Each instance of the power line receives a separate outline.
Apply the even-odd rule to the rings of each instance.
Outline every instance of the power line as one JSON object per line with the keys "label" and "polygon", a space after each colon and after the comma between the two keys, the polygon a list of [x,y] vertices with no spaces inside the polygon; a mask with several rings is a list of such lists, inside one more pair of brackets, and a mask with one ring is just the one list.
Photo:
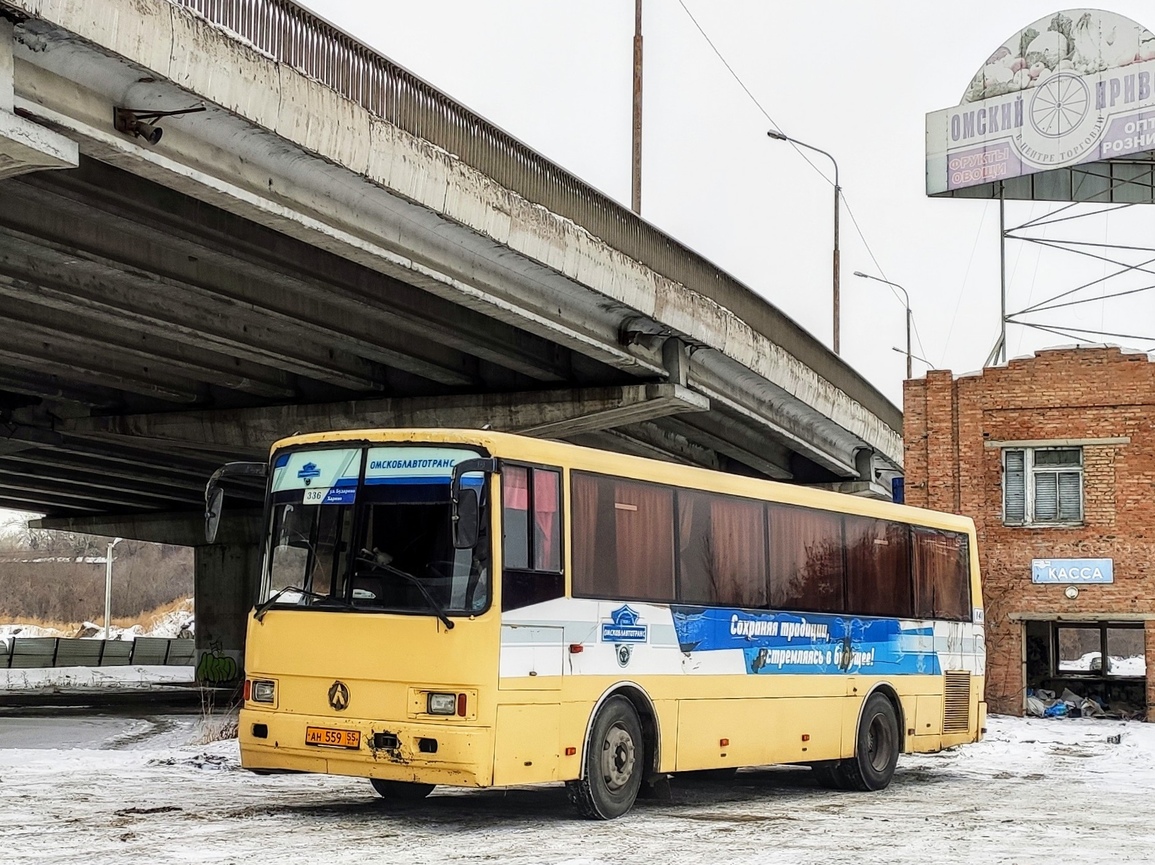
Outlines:
{"label": "power line", "polygon": [[[742,80],[690,11],[683,0],[679,0],[679,3],[698,31],[730,74],[746,94],[752,102],[777,131],[782,132],[781,127],[770,115]],[[805,160],[816,173],[833,186],[833,183],[804,152],[800,147],[791,140],[787,139],[796,152]]]}
{"label": "power line", "polygon": [[958,313],[966,288],[978,243],[981,236],[986,217],[989,211],[989,207],[984,206],[972,247],[958,296],[956,300],[956,305],[952,313],[950,324],[946,338],[943,345],[943,350],[940,354],[940,363],[945,364],[946,353],[949,347],[955,325],[958,319]]}
{"label": "power line", "polygon": [[[700,34],[732,77],[755,106],[778,132],[782,132],[781,127],[763,106],[737,73],[695,17],[686,4],[685,0],[679,0],[679,4],[683,9]],[[874,266],[885,279],[887,274],[878,261],[857,220],[844,189],[840,189],[839,194],[854,227]],[[833,186],[834,182],[821,170],[793,140],[787,138],[786,140],[814,171],[828,183]]]}

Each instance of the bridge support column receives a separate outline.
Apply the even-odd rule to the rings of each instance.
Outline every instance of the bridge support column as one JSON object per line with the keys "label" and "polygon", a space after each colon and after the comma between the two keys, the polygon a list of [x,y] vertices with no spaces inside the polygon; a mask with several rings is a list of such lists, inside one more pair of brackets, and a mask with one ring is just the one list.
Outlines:
{"label": "bridge support column", "polygon": [[195,547],[194,593],[196,616],[197,681],[206,684],[220,685],[235,682],[243,675],[243,660],[248,614],[255,602],[259,585],[259,545],[231,543]]}
{"label": "bridge support column", "polygon": [[14,25],[0,16],[0,180],[35,170],[61,168],[76,168],[79,164],[78,145],[66,137],[43,127],[14,113],[14,86],[15,70],[14,47]]}

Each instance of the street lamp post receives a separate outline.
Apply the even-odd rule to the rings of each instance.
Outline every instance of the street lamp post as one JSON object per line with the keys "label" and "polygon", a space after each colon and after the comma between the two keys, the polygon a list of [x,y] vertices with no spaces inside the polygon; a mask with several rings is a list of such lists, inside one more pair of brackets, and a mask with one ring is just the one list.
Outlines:
{"label": "street lamp post", "polygon": [[821,149],[785,135],[777,130],[770,130],[767,134],[771,139],[788,142],[818,153],[830,159],[834,168],[834,176],[833,265],[832,287],[833,291],[833,326],[832,347],[835,354],[840,354],[840,271],[839,226],[840,197],[841,193],[838,164],[831,154]]}
{"label": "street lamp post", "polygon": [[906,379],[912,379],[912,345],[911,341],[912,323],[912,315],[908,292],[900,285],[891,281],[857,271],[855,271],[854,276],[879,282],[890,286],[902,292],[905,311],[906,333]]}
{"label": "street lamp post", "polygon": [[109,641],[110,635],[111,603],[112,574],[113,564],[113,551],[116,545],[121,542],[123,538],[118,537],[108,543],[106,559],[106,583],[104,621],[104,639]]}

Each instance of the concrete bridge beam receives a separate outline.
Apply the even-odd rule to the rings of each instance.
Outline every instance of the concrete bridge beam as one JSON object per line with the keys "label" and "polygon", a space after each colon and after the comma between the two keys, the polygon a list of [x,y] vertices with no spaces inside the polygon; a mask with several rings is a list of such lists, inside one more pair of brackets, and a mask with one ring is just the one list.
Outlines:
{"label": "concrete bridge beam", "polygon": [[14,113],[14,38],[12,22],[0,17],[0,180],[29,172],[47,169],[74,168],[78,165],[79,155],[78,145],[64,136],[36,124]]}
{"label": "concrete bridge beam", "polygon": [[274,441],[290,433],[347,429],[413,427],[472,428],[488,427],[543,437],[563,438],[686,412],[707,412],[710,401],[686,388],[669,383],[615,387],[535,391],[523,393],[365,400],[315,405],[302,405],[80,418],[65,422],[62,426],[70,435],[109,440],[127,437],[155,442],[162,446],[180,445],[192,449],[208,448],[243,455],[262,455]]}

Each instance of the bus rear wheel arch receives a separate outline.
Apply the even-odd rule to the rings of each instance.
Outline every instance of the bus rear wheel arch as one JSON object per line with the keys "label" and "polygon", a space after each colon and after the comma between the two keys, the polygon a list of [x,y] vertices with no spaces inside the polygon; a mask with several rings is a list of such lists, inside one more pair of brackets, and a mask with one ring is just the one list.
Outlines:
{"label": "bus rear wheel arch", "polygon": [[822,763],[813,767],[819,784],[828,788],[861,791],[874,791],[884,789],[891,782],[903,744],[900,710],[896,701],[882,688],[871,693],[864,702],[856,733],[854,755],[847,759]]}
{"label": "bus rear wheel arch", "polygon": [[640,717],[632,701],[620,692],[605,700],[595,715],[586,744],[582,777],[566,782],[568,797],[580,814],[588,819],[609,820],[623,815],[633,806],[647,771],[646,762],[649,752]]}

